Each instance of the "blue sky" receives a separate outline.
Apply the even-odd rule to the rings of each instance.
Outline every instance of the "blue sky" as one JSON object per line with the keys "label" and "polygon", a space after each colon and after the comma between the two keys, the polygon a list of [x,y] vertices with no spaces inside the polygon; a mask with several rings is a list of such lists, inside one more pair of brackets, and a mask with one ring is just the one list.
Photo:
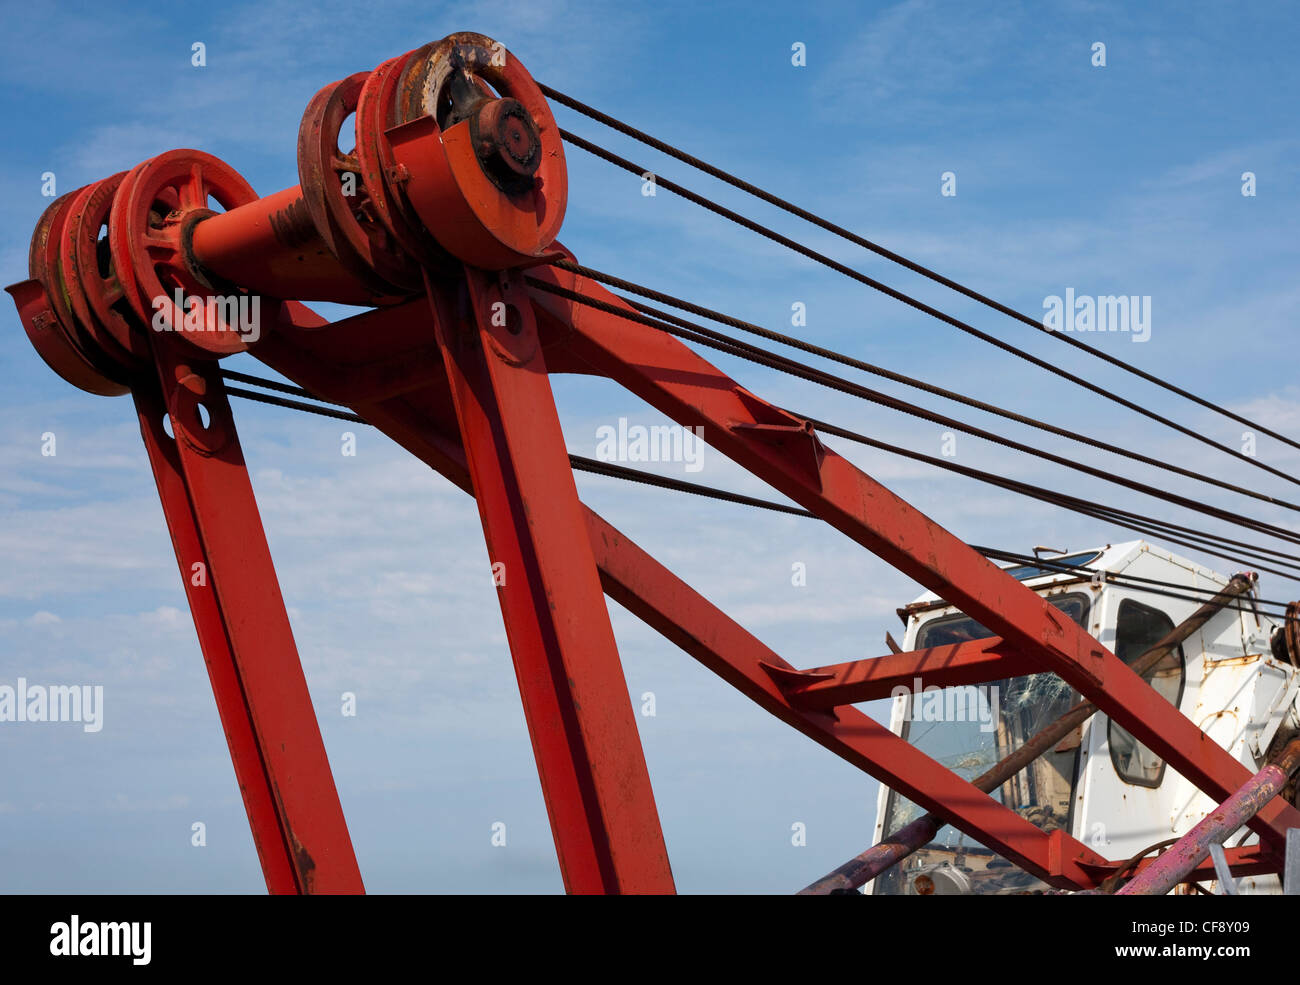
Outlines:
{"label": "blue sky", "polygon": [[[543,81],[1034,315],[1053,293],[1150,295],[1151,340],[1108,334],[1088,341],[1288,434],[1300,434],[1300,396],[1288,362],[1298,305],[1295,12],[1288,4],[950,3],[416,3],[52,4],[3,2],[0,104],[8,142],[0,203],[0,272],[21,281],[46,170],[66,192],[171,148],[193,146],[224,157],[264,194],[296,183],[295,134],[303,108],[321,85],[459,29],[498,37]],[[70,724],[0,724],[0,888],[13,891],[256,892],[264,888],[130,402],[76,392],[40,362],[9,306],[0,307],[0,680],[105,685],[105,728],[91,735]],[[241,438],[364,877],[371,892],[557,892],[561,885],[473,502],[370,430],[360,430],[357,457],[341,457],[339,423],[237,403]],[[1046,420],[1293,499],[1294,488],[1121,410],[662,193],[645,199],[637,180],[570,148],[570,207],[561,238],[585,263],[786,331],[794,301],[807,304],[806,338]],[[877,784],[755,708],[614,605],[611,610],[632,696],[655,692],[657,716],[638,719],[679,889],[691,892],[791,892],[868,845]],[[818,524],[580,475],[583,498],[798,666],[877,655],[916,585]],[[1034,352],[1238,447],[1243,430],[712,182],[557,107],[562,124]],[[1040,543],[1074,550],[1134,536],[915,464],[830,441],[832,445],[966,540],[1023,552]],[[718,356],[718,365],[774,402],[937,455],[943,429]],[[1223,529],[1137,495],[959,435],[956,461],[1212,529]],[[583,378],[554,381],[570,450],[593,455],[601,425],[662,419],[611,384]],[[710,451],[694,480],[771,497],[760,483]],[[1294,528],[1293,515],[1185,483],[1179,490]],[[1145,480],[1146,470],[1053,438],[1047,448]],[[1294,470],[1298,454],[1260,436],[1260,459]],[[1265,575],[1266,597],[1295,598],[1297,585]],[[1018,427],[961,411],[955,414],[1023,438]],[[358,694],[358,717],[341,717],[341,692]],[[192,822],[207,824],[207,847],[190,846]],[[207,67],[189,65],[193,41],[206,43]],[[1257,174],[1257,196],[1241,196],[1241,172]],[[940,195],[942,172],[957,174],[957,196]],[[507,847],[490,845],[495,821],[507,823]],[[40,455],[42,433],[56,433],[57,456]],[[792,563],[807,565],[807,586],[791,585]],[[807,846],[791,845],[792,823],[807,825]],[[790,65],[794,43],[806,44],[807,66]],[[1090,64],[1095,41],[1106,44],[1106,67]],[[242,356],[230,368],[268,372]]]}

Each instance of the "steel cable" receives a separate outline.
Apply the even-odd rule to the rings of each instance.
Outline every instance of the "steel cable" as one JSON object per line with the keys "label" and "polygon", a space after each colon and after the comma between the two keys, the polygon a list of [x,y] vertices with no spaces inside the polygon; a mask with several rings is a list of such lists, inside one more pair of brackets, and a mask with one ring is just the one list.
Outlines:
{"label": "steel cable", "polygon": [[[863,371],[1009,420],[1147,465],[1300,513],[1300,505],[1119,446],[1009,410],[867,362],[795,337],[783,334],[592,268],[566,260],[556,260],[552,265],[587,278],[699,316]],[[636,302],[630,302],[645,312],[645,307]]]}
{"label": "steel cable", "polygon": [[[953,327],[1139,414],[1295,485],[1300,485],[1300,479],[1170,419],[977,328],[905,293],[710,200],[666,178],[655,175],[656,184],[714,213]],[[644,168],[578,136],[561,130],[565,140],[633,174],[642,175],[648,173]]]}
{"label": "steel cable", "polygon": [[[818,227],[1035,329],[1057,338],[1110,364],[1241,424],[1245,425],[1295,448],[1300,448],[1299,442],[1262,425],[1073,337],[1049,331],[1041,322],[866,238],[777,196],[548,86],[538,84],[548,97],[582,114]],[[564,139],[571,139],[571,135],[561,130]]]}
{"label": "steel cable", "polygon": [[[1212,506],[1058,456],[933,412],[842,378],[653,308],[628,301],[640,310],[632,313],[617,305],[530,277],[527,283],[543,291],[609,313],[810,381],[1004,446],[1201,513],[1300,545],[1300,535],[1284,528]],[[1292,560],[1294,555],[1258,548]],[[812,422],[834,433],[832,426]]]}
{"label": "steel cable", "polygon": [[[631,481],[713,499],[785,514],[817,519],[816,514],[800,507],[777,503],[728,491],[599,461],[571,454],[570,461],[575,470]],[[929,462],[940,467],[951,467],[956,471],[1077,512],[1085,511],[1056,500],[1048,489],[1017,488],[1023,484],[926,456],[870,439],[865,440],[883,450]],[[228,385],[225,390],[229,395],[345,421],[369,425],[367,421],[357,414],[269,393],[264,393]],[[299,387],[223,369],[222,378],[326,403],[331,403]],[[1223,558],[1239,562],[1237,557],[1214,552],[1194,544],[1184,544]],[[1098,509],[1084,514],[1108,522],[1112,520]],[[1295,579],[1296,575],[1261,566],[1264,571]],[[985,556],[993,556],[992,549],[971,546]],[[1163,531],[1132,528],[1156,536],[1164,536]],[[1166,536],[1166,540],[1176,543],[1186,543]]]}

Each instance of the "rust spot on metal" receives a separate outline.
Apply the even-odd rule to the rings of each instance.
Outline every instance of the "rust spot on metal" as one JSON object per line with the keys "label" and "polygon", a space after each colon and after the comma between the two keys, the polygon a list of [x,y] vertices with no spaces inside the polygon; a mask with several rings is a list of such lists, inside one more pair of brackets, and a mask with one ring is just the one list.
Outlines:
{"label": "rust spot on metal", "polygon": [[1257,653],[1252,653],[1236,657],[1206,660],[1206,677],[1214,668],[1228,666],[1246,666],[1263,660],[1263,654]]}
{"label": "rust spot on metal", "polygon": [[295,865],[301,884],[304,893],[312,893],[314,886],[316,864],[308,851],[296,837],[291,835],[293,853]]}
{"label": "rust spot on metal", "polygon": [[301,197],[293,199],[285,208],[270,213],[268,218],[277,241],[288,247],[301,246],[318,238],[318,233],[305,200]]}

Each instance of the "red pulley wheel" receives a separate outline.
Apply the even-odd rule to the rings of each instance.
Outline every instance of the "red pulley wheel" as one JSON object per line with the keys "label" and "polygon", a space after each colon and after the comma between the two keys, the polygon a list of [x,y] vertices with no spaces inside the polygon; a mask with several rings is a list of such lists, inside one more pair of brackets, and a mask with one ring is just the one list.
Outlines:
{"label": "red pulley wheel", "polygon": [[189,239],[195,222],[215,213],[207,206],[210,197],[226,210],[254,201],[257,196],[249,184],[230,166],[203,151],[185,149],[166,152],[128,172],[118,192],[109,220],[109,241],[115,270],[131,308],[151,331],[171,331],[205,352],[224,355],[245,351],[255,326],[242,324],[230,317],[231,310],[249,312],[260,318],[262,299],[232,285],[208,284],[189,261]]}

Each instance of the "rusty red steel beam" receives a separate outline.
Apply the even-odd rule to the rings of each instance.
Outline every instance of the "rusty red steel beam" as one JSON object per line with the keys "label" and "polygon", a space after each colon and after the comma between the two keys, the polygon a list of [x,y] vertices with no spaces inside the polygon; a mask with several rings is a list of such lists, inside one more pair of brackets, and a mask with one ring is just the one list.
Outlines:
{"label": "rusty red steel beam", "polygon": [[[860,711],[848,707],[836,715],[796,707],[786,695],[777,677],[797,670],[598,515],[583,506],[588,538],[606,593],[771,714],[874,777],[894,787],[1054,886],[1079,888],[1096,884],[1095,871],[1106,872],[1107,861],[1064,832],[1045,833],[975,788]],[[453,411],[436,399],[442,385],[438,366],[409,365],[410,374],[428,381],[428,387],[416,394],[386,379],[375,379],[369,387],[355,385],[353,372],[334,361],[356,355],[351,339],[373,337],[398,350],[414,352],[422,333],[422,304],[359,315],[332,326],[301,304],[286,304],[283,321],[249,351],[281,374],[323,397],[341,401],[467,493],[473,490]],[[548,365],[562,364],[563,348],[546,350]],[[392,330],[386,337],[373,330],[381,324]]]}
{"label": "rusty red steel beam", "polygon": [[[186,360],[173,353],[170,338],[154,343],[158,382],[138,381],[133,393],[144,439],[268,889],[272,893],[362,893],[364,887],[265,538],[230,409],[214,360]],[[171,420],[173,438],[163,430],[164,415]],[[201,404],[210,416],[205,425],[197,412]]]}
{"label": "rusty red steel beam", "polygon": [[[1073,893],[1066,890],[1062,895],[1109,895],[1126,880],[1155,864],[1161,856],[1156,849],[1166,847],[1172,842],[1163,842],[1147,850],[1150,854],[1138,859],[1108,861],[1104,866],[1095,868],[1100,883],[1098,887]],[[1236,878],[1280,873],[1283,863],[1282,855],[1258,844],[1252,844],[1224,849],[1225,860]],[[1208,856],[1183,874],[1181,882],[1185,884],[1217,879],[1218,875],[1212,860]]]}
{"label": "rusty red steel beam", "polygon": [[1220,845],[1281,792],[1300,765],[1300,738],[1295,738],[1283,749],[1278,757],[1258,772],[1174,844],[1118,891],[1116,895],[1164,895],[1181,882],[1208,856],[1211,846]]}
{"label": "rusty red steel beam", "polygon": [[450,287],[428,281],[433,323],[442,352],[489,553],[533,747],[566,887],[573,893],[672,893],[674,884],[635,719],[606,606],[528,298],[519,279],[465,268],[473,317],[457,318]]}
{"label": "rusty red steel beam", "polygon": [[988,683],[1034,673],[1040,668],[1032,659],[997,637],[988,637],[949,645],[895,653],[866,659],[800,670],[797,676],[790,676],[786,694],[792,704],[805,709],[831,709],[839,706],[892,697],[900,687],[910,692],[928,688]]}
{"label": "rusty red steel beam", "polygon": [[285,839],[270,778],[265,771],[256,733],[241,685],[223,615],[207,577],[210,566],[195,523],[190,498],[173,440],[162,428],[166,410],[157,388],[142,384],[132,391],[139,422],[205,662],[267,888],[271,894],[297,893],[302,885],[293,853]]}
{"label": "rusty red steel beam", "polygon": [[[1226,797],[1250,776],[1245,767],[1205,734],[1091,636],[1027,587],[996,567],[955,536],[825,446],[806,421],[759,399],[671,335],[534,287],[533,302],[568,330],[558,339],[594,371],[617,382],[683,426],[704,427],[707,443],[1032,657],[1042,670],[1055,672],[1198,787],[1214,797]],[[535,272],[540,281],[631,311],[629,307],[596,282],[554,267]],[[1287,828],[1300,825],[1300,812],[1285,804],[1271,804],[1252,818],[1251,826],[1270,842],[1281,844]]]}

